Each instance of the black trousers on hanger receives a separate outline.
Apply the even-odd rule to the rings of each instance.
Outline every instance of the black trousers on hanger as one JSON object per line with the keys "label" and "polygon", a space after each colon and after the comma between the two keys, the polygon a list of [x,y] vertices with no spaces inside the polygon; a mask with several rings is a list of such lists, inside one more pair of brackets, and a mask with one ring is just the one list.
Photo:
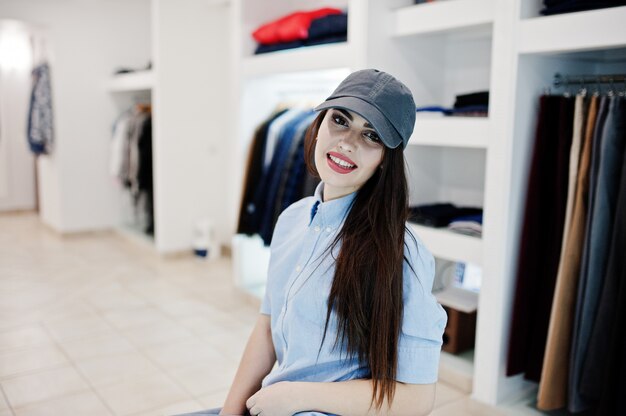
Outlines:
{"label": "black trousers on hanger", "polygon": [[540,107],[525,203],[517,270],[517,279],[508,352],[507,375],[513,375],[524,372],[527,379],[539,381],[541,373],[561,248],[568,184],[569,156],[573,130],[574,102],[573,97],[549,96],[541,96]]}

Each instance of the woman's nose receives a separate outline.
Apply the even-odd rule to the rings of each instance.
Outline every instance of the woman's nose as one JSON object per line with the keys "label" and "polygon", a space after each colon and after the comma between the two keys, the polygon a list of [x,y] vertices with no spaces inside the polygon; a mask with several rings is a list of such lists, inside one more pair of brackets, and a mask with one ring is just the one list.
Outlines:
{"label": "woman's nose", "polygon": [[340,137],[339,143],[339,147],[345,151],[353,151],[355,148],[358,134],[354,132],[350,131]]}

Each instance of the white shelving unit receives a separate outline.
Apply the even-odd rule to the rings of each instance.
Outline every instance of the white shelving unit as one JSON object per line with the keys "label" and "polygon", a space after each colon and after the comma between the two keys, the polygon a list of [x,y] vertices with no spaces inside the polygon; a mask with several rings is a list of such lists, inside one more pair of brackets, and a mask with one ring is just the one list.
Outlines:
{"label": "white shelving unit", "polygon": [[398,37],[412,35],[419,35],[446,32],[456,32],[467,29],[484,29],[489,32],[494,18],[493,8],[494,0],[448,0],[399,8],[393,14],[393,36]]}
{"label": "white shelving unit", "polygon": [[626,6],[596,10],[590,11],[524,19],[520,22],[519,41],[518,53],[523,54],[550,54],[585,50],[604,49],[623,47],[626,34],[626,28],[624,24],[626,20]]}
{"label": "white shelving unit", "polygon": [[482,266],[483,258],[482,242],[480,238],[465,235],[447,230],[447,229],[428,227],[415,224],[410,224],[416,233],[423,241],[434,256],[449,260],[461,262],[467,262]]}
{"label": "white shelving unit", "polygon": [[490,122],[488,118],[478,117],[440,117],[434,118],[418,117],[415,124],[414,132],[409,141],[409,145],[433,146],[448,147],[462,147],[484,149],[488,148]]}
{"label": "white shelving unit", "polygon": [[149,91],[153,90],[155,77],[153,70],[146,70],[144,71],[139,71],[131,73],[121,74],[113,76],[108,85],[108,90],[111,92],[115,92],[119,93],[124,92]]}
{"label": "white shelving unit", "polygon": [[[461,205],[484,205],[483,239],[418,226],[413,227],[435,256],[451,260],[475,263],[483,268],[482,288],[477,299],[478,317],[475,350],[459,357],[443,353],[440,377],[470,392],[475,400],[492,405],[505,405],[516,402],[537,387],[520,376],[506,377],[505,372],[520,223],[531,144],[533,140],[537,98],[551,83],[555,71],[563,74],[622,72],[626,61],[626,7],[615,8],[547,17],[539,16],[541,0],[450,0],[418,5],[409,0],[341,0],[327,2],[290,0],[272,1],[234,0],[232,21],[235,41],[233,45],[233,113],[237,114],[233,123],[241,127],[236,139],[237,149],[231,163],[241,169],[253,128],[267,116],[275,101],[270,91],[288,84],[276,82],[276,78],[300,72],[307,81],[294,84],[313,87],[318,70],[336,68],[353,70],[372,67],[393,73],[412,89],[417,105],[450,105],[456,94],[490,90],[489,116],[485,118],[417,118],[415,132],[405,153],[411,173],[411,204],[446,200]],[[324,6],[347,7],[349,14],[348,44],[285,52],[252,58],[253,45],[248,34],[258,25],[298,9],[311,9]],[[237,283],[261,294],[258,277],[247,286],[245,275]],[[245,252],[241,242],[233,241],[233,252],[244,264]],[[238,199],[232,201],[232,212],[238,212]],[[242,183],[241,174],[234,168],[233,175]]]}
{"label": "white shelving unit", "polygon": [[303,71],[311,71],[331,69],[341,67],[350,67],[352,54],[350,46],[348,43],[333,44],[314,46],[251,56],[244,58],[242,62],[242,75],[245,77],[260,77],[282,73],[291,73]]}
{"label": "white shelving unit", "polygon": [[141,244],[149,244],[161,254],[191,251],[195,224],[204,219],[213,220],[218,241],[224,242],[228,233],[223,218],[228,216],[223,201],[215,196],[225,194],[227,186],[222,175],[226,168],[229,148],[223,144],[222,138],[227,135],[227,123],[222,122],[228,117],[228,108],[222,103],[227,91],[229,45],[228,17],[229,2],[225,0],[151,0],[151,57],[154,69],[119,75],[111,78],[106,87],[120,112],[130,107],[137,97],[150,99],[152,106],[152,121],[154,237],[144,236],[140,230],[121,223],[119,230],[123,235],[129,236]]}

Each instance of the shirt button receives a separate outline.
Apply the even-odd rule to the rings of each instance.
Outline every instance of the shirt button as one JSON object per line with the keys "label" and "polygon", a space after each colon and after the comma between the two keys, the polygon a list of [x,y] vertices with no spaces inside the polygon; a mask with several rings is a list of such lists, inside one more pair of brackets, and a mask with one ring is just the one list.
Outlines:
{"label": "shirt button", "polygon": [[314,228],[315,232],[318,232],[322,229],[318,226],[317,226]]}
{"label": "shirt button", "polygon": [[330,227],[327,227],[326,230],[326,232],[330,233],[332,230]]}
{"label": "shirt button", "polygon": [[299,264],[296,268],[296,271],[299,272],[303,269],[301,267]]}

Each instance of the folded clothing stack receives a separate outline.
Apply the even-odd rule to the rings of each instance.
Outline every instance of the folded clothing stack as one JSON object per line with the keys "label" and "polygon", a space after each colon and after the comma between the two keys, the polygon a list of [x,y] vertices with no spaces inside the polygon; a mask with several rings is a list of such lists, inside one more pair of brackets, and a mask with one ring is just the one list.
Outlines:
{"label": "folded clothing stack", "polygon": [[440,106],[429,106],[419,107],[415,110],[419,113],[430,112],[438,112],[448,116],[473,116],[484,117],[488,116],[489,95],[489,91],[481,91],[479,92],[457,95],[455,98],[455,102],[452,108],[448,108]]}
{"label": "folded clothing stack", "polygon": [[414,206],[410,207],[409,221],[428,226],[435,227],[447,227],[452,230],[460,233],[478,236],[482,235],[482,216],[483,212],[482,208],[474,207],[458,207],[450,203],[438,203],[434,204],[429,204]]}
{"label": "folded clothing stack", "polygon": [[252,36],[259,44],[254,54],[259,54],[294,48],[347,41],[347,33],[348,15],[341,10],[334,8],[323,8],[315,10],[295,12],[261,26],[254,31]]}
{"label": "folded clothing stack", "polygon": [[483,218],[481,213],[477,215],[472,215],[461,217],[456,218],[448,224],[447,228],[458,233],[478,237],[482,237],[482,222]]}
{"label": "folded clothing stack", "polygon": [[626,5],[626,0],[548,0],[543,1],[545,8],[539,12],[543,15],[550,15],[574,12],[619,6]]}

